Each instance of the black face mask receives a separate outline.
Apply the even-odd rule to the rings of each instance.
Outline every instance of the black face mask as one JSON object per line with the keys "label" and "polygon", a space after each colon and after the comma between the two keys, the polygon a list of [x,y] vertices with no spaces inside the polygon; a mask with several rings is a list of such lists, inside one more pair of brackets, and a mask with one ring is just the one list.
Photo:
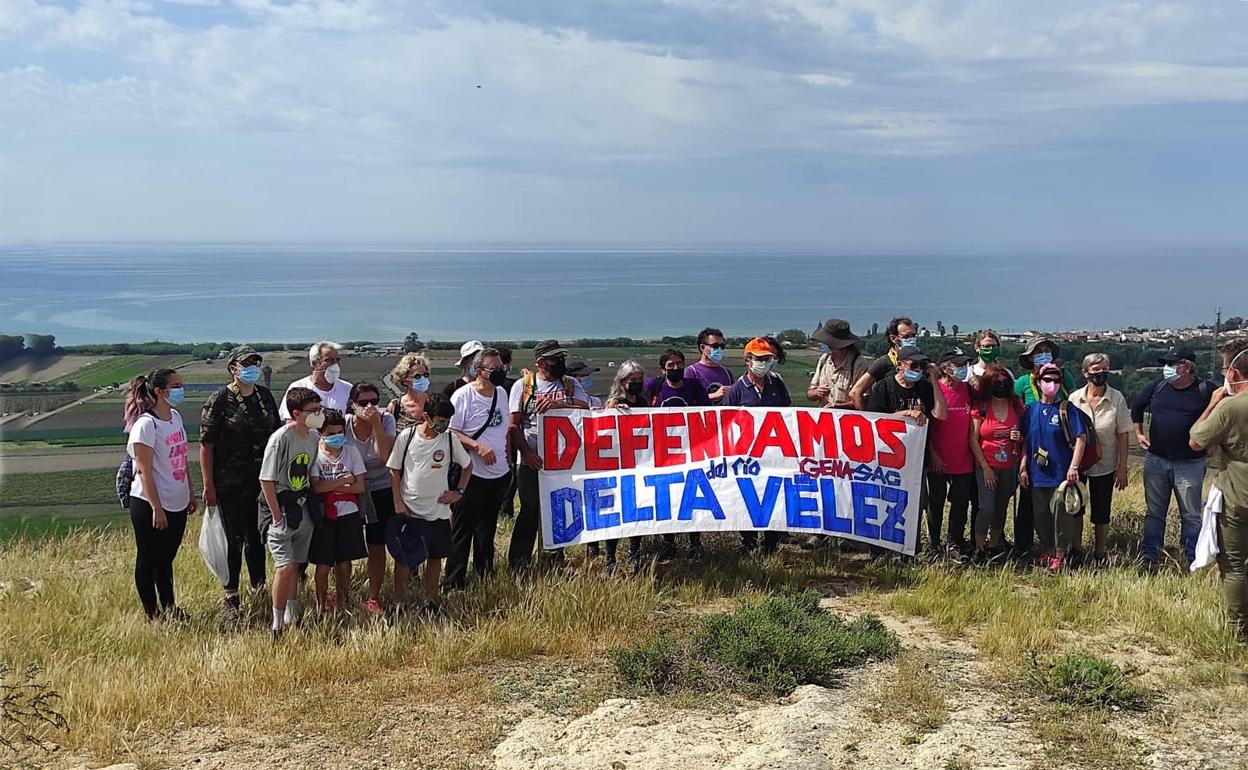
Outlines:
{"label": "black face mask", "polygon": [[1007,384],[1000,382],[993,384],[991,394],[997,398],[1006,398],[1010,393],[1010,388]]}
{"label": "black face mask", "polygon": [[1095,373],[1090,373],[1087,377],[1088,381],[1094,385],[1099,386],[1103,386],[1107,383],[1108,377],[1108,372],[1097,372]]}
{"label": "black face mask", "polygon": [[641,393],[643,387],[643,383],[634,381],[625,384],[625,389],[628,394],[635,397]]}
{"label": "black face mask", "polygon": [[548,369],[549,376],[553,379],[560,379],[566,375],[567,371],[566,361],[562,360],[558,360],[549,364]]}
{"label": "black face mask", "polygon": [[507,371],[500,369],[491,372],[489,376],[489,381],[496,386],[501,386],[505,385],[507,377]]}
{"label": "black face mask", "polygon": [[668,382],[674,384],[683,380],[683,369],[665,369],[665,375]]}

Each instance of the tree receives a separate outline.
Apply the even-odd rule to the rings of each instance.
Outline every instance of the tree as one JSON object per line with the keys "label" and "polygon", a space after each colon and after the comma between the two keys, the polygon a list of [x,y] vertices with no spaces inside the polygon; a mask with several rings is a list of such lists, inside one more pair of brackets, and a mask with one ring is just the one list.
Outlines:
{"label": "tree", "polygon": [[879,323],[873,323],[871,327],[871,336],[876,336],[879,332]]}
{"label": "tree", "polygon": [[797,346],[802,346],[806,345],[808,340],[807,335],[804,331],[797,329],[787,329],[778,333],[777,338],[782,344],[787,343]]}
{"label": "tree", "polygon": [[27,349],[32,355],[41,356],[53,355],[60,352],[56,346],[54,335],[31,334],[27,336]]}
{"label": "tree", "polygon": [[942,321],[938,320],[936,325],[937,327],[938,335],[944,338],[946,330],[945,326]]}
{"label": "tree", "polygon": [[959,336],[959,325],[956,323],[952,325],[952,333],[955,338]]}
{"label": "tree", "polygon": [[24,338],[19,335],[0,335],[0,361],[8,360],[21,355],[25,350]]}
{"label": "tree", "polygon": [[417,333],[413,331],[408,334],[405,339],[402,348],[405,353],[413,353],[418,352],[424,348]]}

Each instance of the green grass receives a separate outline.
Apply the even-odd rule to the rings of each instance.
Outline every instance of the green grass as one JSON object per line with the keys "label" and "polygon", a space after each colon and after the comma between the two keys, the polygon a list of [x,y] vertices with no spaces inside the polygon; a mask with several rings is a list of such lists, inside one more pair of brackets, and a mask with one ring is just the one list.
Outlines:
{"label": "green grass", "polygon": [[1143,689],[1134,682],[1134,673],[1102,657],[1075,653],[1067,653],[1044,661],[1034,660],[1030,677],[1031,684],[1040,692],[1057,702],[1080,707],[1135,709],[1142,708],[1146,702],[1146,695]]}
{"label": "green grass", "polygon": [[5,474],[0,480],[0,509],[64,505],[77,505],[116,502],[115,487],[116,468],[96,468],[90,469],[41,473],[25,473]]}
{"label": "green grass", "polygon": [[124,384],[137,375],[146,373],[157,367],[175,367],[193,360],[190,356],[177,356],[120,355],[112,356],[84,367],[56,381],[71,381],[86,389]]}
{"label": "green grass", "polygon": [[0,542],[20,539],[34,541],[63,537],[73,532],[83,530],[104,530],[116,527],[129,527],[128,513],[114,499],[113,502],[72,506],[40,506],[18,509],[8,508],[0,509]]}

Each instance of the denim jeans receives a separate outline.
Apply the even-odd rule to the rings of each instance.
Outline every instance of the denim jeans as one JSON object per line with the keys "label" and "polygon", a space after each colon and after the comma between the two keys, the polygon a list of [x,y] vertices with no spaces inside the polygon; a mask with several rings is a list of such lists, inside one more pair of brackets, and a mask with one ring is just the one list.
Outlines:
{"label": "denim jeans", "polygon": [[1144,524],[1141,556],[1145,561],[1156,562],[1164,543],[1165,523],[1172,493],[1177,501],[1180,515],[1181,529],[1180,543],[1187,561],[1192,561],[1201,524],[1203,483],[1206,467],[1205,458],[1183,461],[1170,461],[1150,453],[1146,458],[1143,473],[1147,511]]}

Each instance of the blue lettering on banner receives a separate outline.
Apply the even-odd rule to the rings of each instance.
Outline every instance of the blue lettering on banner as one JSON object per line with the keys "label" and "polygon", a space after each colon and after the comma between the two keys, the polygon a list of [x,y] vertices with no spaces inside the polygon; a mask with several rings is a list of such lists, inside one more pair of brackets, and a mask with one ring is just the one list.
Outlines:
{"label": "blue lettering on banner", "polygon": [[[571,487],[564,487],[550,492],[552,517],[552,539],[555,544],[564,544],[572,541],[581,534],[584,528],[581,491]],[[565,514],[565,503],[571,506],[571,515],[570,520]]]}
{"label": "blue lettering on banner", "polygon": [[644,483],[648,486],[655,487],[655,504],[654,508],[655,518],[660,521],[666,521],[672,519],[672,513],[670,485],[680,483],[684,480],[684,474],[680,472],[645,476]]}
{"label": "blue lettering on banner", "polygon": [[685,482],[680,509],[678,516],[681,521],[688,521],[693,519],[693,511],[698,510],[705,510],[710,512],[715,519],[722,520],[726,518],[721,506],[704,471],[697,468],[688,472]]}
{"label": "blue lettering on banner", "polygon": [[[896,543],[904,543],[904,514],[909,495],[905,490],[854,481],[851,485],[854,507],[854,533],[865,538],[884,540]],[[885,516],[883,523],[875,523],[879,516],[879,508],[871,500],[879,500],[889,504],[885,509]]]}
{"label": "blue lettering on banner", "polygon": [[812,493],[818,491],[818,481],[814,478],[802,475],[784,479],[784,484],[786,504],[786,520],[787,526],[814,529],[819,529],[821,522],[819,516],[807,513],[819,511],[819,500],[814,497],[804,496],[804,493]]}
{"label": "blue lettering on banner", "polygon": [[619,512],[607,513],[614,505],[615,497],[611,494],[606,494],[605,490],[614,489],[618,483],[616,477],[587,478],[584,482],[585,500],[585,524],[588,531],[620,526],[620,516]]}
{"label": "blue lettering on banner", "polygon": [[655,508],[650,506],[637,507],[636,490],[636,476],[627,475],[620,478],[621,492],[621,514],[623,523],[633,523],[655,519]]}
{"label": "blue lettering on banner", "polygon": [[853,517],[838,515],[835,490],[836,484],[833,478],[821,478],[820,483],[820,488],[823,512],[823,529],[828,532],[848,534],[853,533]]}
{"label": "blue lettering on banner", "polygon": [[761,501],[750,478],[740,478],[736,479],[753,526],[757,528],[763,528],[768,527],[783,481],[780,477],[768,477]]}

